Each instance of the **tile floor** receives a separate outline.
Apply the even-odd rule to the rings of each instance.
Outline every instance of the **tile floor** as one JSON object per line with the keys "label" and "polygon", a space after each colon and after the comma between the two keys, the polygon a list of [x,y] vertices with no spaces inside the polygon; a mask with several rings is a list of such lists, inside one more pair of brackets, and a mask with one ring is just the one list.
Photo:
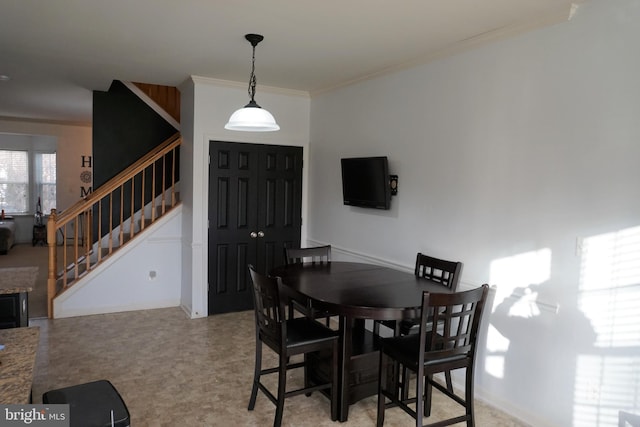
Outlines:
{"label": "tile floor", "polygon": [[[35,319],[30,324],[41,327],[41,338],[37,358],[33,389],[34,403],[40,403],[44,391],[101,379],[109,379],[122,395],[131,413],[131,426],[268,426],[273,424],[274,406],[263,394],[259,392],[255,411],[247,411],[247,405],[251,387],[254,358],[254,327],[252,311],[219,315],[191,321],[180,308],[161,309],[53,320]],[[303,395],[288,399],[285,403],[283,426],[375,426],[377,397],[367,398],[351,406],[348,421],[342,424],[330,420],[329,401],[317,392],[308,398]],[[476,405],[476,425],[482,427],[521,427],[526,425],[479,401]],[[460,412],[460,406],[438,398],[437,391],[434,395],[433,413],[429,420]],[[386,412],[385,427],[415,425],[413,419],[395,407]],[[301,381],[301,369],[290,373],[291,384]],[[272,353],[266,350],[265,365],[276,360]]]}

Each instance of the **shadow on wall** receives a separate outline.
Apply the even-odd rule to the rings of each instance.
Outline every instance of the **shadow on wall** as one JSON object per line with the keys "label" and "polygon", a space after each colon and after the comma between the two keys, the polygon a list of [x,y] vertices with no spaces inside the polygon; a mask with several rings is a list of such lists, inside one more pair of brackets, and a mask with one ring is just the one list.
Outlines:
{"label": "shadow on wall", "polygon": [[[640,280],[640,225],[584,238],[580,245],[580,264],[576,283],[558,283],[551,280],[551,250],[547,248],[494,261],[492,265],[492,283],[515,284],[513,288],[497,288],[504,293],[496,297],[487,343],[485,371],[496,390],[512,404],[555,425],[562,426],[617,426],[619,410],[638,413],[640,409]],[[527,279],[531,285],[522,285],[522,277]]]}
{"label": "shadow on wall", "polygon": [[[577,361],[579,356],[593,351],[596,335],[590,321],[578,308],[576,304],[549,304],[553,297],[553,287],[547,282],[522,288],[517,288],[497,306],[492,315],[492,325],[509,341],[508,350],[504,355],[502,376],[508,389],[508,394],[515,402],[537,402],[536,407],[553,409],[554,421],[563,426],[574,425],[573,406],[565,403],[575,401],[575,379],[577,375]],[[531,380],[532,375],[538,380],[535,384]]]}

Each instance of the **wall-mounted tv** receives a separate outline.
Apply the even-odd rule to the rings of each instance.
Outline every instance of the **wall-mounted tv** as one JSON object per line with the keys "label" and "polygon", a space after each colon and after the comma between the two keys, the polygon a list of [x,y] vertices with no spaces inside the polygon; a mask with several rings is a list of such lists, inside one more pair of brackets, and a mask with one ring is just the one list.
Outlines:
{"label": "wall-mounted tv", "polygon": [[391,195],[389,182],[388,161],[387,157],[362,157],[358,158],[341,158],[343,194],[343,203],[346,205],[370,208],[383,209],[390,209],[390,203]]}

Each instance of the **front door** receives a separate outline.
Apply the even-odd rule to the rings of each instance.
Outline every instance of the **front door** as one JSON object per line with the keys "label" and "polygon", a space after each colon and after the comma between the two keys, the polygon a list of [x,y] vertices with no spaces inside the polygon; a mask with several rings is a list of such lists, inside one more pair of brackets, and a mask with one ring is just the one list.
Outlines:
{"label": "front door", "polygon": [[253,305],[249,275],[247,266],[252,263],[258,271],[266,273],[274,267],[284,263],[284,247],[299,245],[301,234],[302,164],[302,147],[235,143],[210,141],[209,190],[208,274],[209,296],[209,314],[214,314],[251,309]]}

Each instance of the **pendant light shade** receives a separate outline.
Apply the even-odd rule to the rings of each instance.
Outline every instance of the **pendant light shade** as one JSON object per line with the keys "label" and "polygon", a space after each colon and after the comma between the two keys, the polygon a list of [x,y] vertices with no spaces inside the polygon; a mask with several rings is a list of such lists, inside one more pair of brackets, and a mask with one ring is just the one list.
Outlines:
{"label": "pendant light shade", "polygon": [[231,116],[224,128],[228,130],[257,132],[276,131],[281,129],[270,112],[260,107],[255,101],[255,90],[256,86],[255,67],[255,47],[265,37],[257,34],[248,34],[244,36],[251,44],[253,48],[252,67],[248,90],[250,102],[242,108],[235,111]]}
{"label": "pendant light shade", "polygon": [[244,107],[235,111],[231,116],[228,122],[225,126],[225,129],[230,130],[263,132],[270,131],[276,131],[280,129],[273,116],[270,112],[260,107],[253,101],[248,104]]}

